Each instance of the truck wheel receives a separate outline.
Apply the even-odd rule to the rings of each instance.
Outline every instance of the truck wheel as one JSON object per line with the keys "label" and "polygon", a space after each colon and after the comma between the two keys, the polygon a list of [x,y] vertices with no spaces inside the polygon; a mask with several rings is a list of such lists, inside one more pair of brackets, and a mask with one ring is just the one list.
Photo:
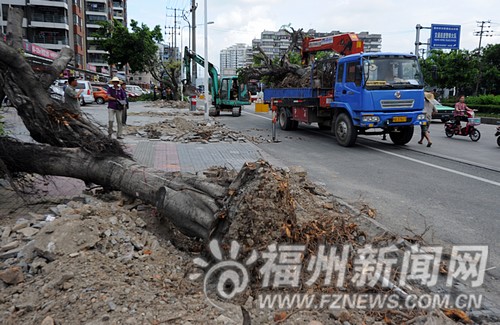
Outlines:
{"label": "truck wheel", "polygon": [[318,123],[319,129],[322,130],[331,130],[331,126],[325,123],[319,122]]}
{"label": "truck wheel", "polygon": [[232,110],[232,116],[235,117],[239,117],[241,114],[241,107],[233,107]]}
{"label": "truck wheel", "polygon": [[406,127],[402,127],[399,132],[390,132],[389,135],[393,143],[397,145],[404,145],[411,141],[414,131],[414,126],[408,126]]}
{"label": "truck wheel", "polygon": [[292,130],[293,128],[293,122],[297,122],[296,121],[292,121],[288,116],[286,110],[286,108],[281,108],[279,114],[279,124],[281,129],[284,130]]}
{"label": "truck wheel", "polygon": [[341,146],[348,147],[352,146],[355,144],[357,137],[357,132],[349,116],[345,113],[340,113],[337,117],[335,125],[335,134],[337,141]]}

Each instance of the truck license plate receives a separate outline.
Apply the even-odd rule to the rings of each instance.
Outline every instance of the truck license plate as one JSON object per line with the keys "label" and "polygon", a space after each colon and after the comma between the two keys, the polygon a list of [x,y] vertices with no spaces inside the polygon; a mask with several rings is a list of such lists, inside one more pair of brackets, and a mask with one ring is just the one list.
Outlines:
{"label": "truck license plate", "polygon": [[403,116],[398,116],[393,118],[393,122],[405,122],[407,121],[407,117]]}

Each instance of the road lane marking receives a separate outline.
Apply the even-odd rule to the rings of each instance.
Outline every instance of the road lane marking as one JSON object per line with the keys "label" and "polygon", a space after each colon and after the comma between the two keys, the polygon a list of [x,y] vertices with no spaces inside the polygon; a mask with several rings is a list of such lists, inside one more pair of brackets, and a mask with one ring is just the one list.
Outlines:
{"label": "road lane marking", "polygon": [[267,117],[252,113],[248,112],[243,112],[246,114],[247,114],[257,117],[264,119],[266,119],[272,121],[272,118]]}
{"label": "road lane marking", "polygon": [[[363,144],[357,143],[357,145],[364,147],[383,153],[397,157],[403,159],[438,169],[451,173],[483,182],[500,187],[500,182],[496,182],[491,180],[476,176],[461,172],[448,168],[422,161],[402,155],[401,155],[384,150],[376,148]],[[267,117],[258,115],[253,113],[245,112],[247,114],[272,121],[272,119]],[[320,134],[329,137],[334,138],[334,136],[326,134],[312,130],[309,130],[310,132]]]}
{"label": "road lane marking", "polygon": [[402,155],[394,153],[384,150],[372,147],[362,144],[357,145],[368,148],[372,150],[376,151],[397,157],[403,159],[414,162],[431,167],[459,175],[476,180],[494,185],[500,187],[500,182],[491,181],[491,180],[476,176],[461,172],[434,164],[422,161]]}

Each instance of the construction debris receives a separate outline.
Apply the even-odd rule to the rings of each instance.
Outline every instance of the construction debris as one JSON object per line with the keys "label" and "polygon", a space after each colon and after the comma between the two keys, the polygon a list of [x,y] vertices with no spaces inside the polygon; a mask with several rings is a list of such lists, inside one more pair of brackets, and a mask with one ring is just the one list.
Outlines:
{"label": "construction debris", "polygon": [[212,143],[223,142],[246,142],[248,141],[257,142],[261,141],[254,137],[249,137],[237,131],[234,131],[224,127],[224,125],[214,120],[208,122],[201,118],[193,117],[189,119],[177,116],[166,119],[162,122],[152,123],[142,126],[128,126],[125,131],[129,135],[134,135],[145,138],[163,140],[161,141],[182,142],[186,143],[189,142]]}
{"label": "construction debris", "polygon": [[[254,324],[385,324],[417,323],[421,324],[454,323],[446,315],[454,316],[458,314],[412,310],[406,311],[374,312],[358,309],[261,309],[257,296],[270,290],[262,287],[262,277],[258,270],[265,264],[260,258],[249,270],[251,279],[247,291],[229,300],[214,297],[221,310],[211,305],[205,296],[203,277],[194,280],[189,276],[198,269],[194,259],[207,257],[205,244],[182,236],[157,215],[154,209],[139,202],[124,202],[118,192],[92,196],[83,196],[47,209],[47,213],[22,215],[13,218],[0,218],[0,324],[101,324],[248,324],[248,319]],[[227,219],[218,235],[223,234],[220,247],[226,250],[234,240],[241,244],[240,257],[244,257],[254,249],[264,251],[274,244],[301,244],[306,245],[301,266],[305,271],[309,260],[321,244],[347,245],[352,248],[362,247],[366,243],[373,243],[380,235],[367,229],[359,215],[338,201],[322,187],[308,179],[306,171],[300,167],[294,167],[289,170],[274,168],[263,160],[246,164],[239,173],[218,166],[203,172],[204,177],[228,189],[219,217]],[[318,286],[307,289],[317,293],[356,292],[350,284],[343,288]],[[302,292],[301,288],[274,289],[280,293]],[[353,264],[349,258],[346,280],[352,276]],[[312,273],[306,271],[300,281],[305,281]],[[379,293],[383,289],[376,286],[368,290]],[[186,126],[177,120],[179,127]],[[39,231],[24,231],[32,228]]]}

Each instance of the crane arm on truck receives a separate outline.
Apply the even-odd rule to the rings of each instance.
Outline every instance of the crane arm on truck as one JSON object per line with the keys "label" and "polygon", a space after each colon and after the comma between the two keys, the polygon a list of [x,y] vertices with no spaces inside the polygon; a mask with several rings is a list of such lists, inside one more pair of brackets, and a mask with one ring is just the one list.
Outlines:
{"label": "crane arm on truck", "polygon": [[310,56],[321,51],[331,51],[337,53],[342,56],[363,52],[364,48],[364,42],[358,38],[357,34],[353,33],[347,33],[345,34],[341,34],[317,38],[306,37],[303,41],[301,53],[304,64],[309,64]]}
{"label": "crane arm on truck", "polygon": [[[184,64],[186,72],[186,84],[191,84],[191,73],[190,69],[191,65],[191,60],[204,67],[205,63],[205,59],[199,55],[188,49],[188,47],[185,47],[184,52]],[[217,70],[214,65],[210,62],[208,62],[208,72],[212,80],[211,84],[213,101],[215,102],[217,97],[219,93],[219,79]]]}

